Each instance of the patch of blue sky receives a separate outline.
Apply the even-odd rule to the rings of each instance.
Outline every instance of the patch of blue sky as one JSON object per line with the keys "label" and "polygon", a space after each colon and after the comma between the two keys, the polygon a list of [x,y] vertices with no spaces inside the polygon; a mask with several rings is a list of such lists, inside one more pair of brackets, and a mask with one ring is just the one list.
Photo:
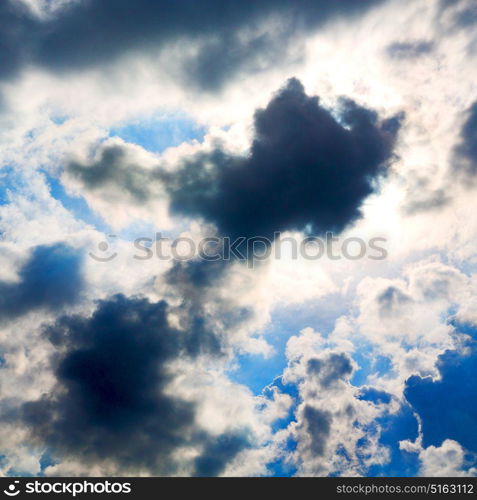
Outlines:
{"label": "patch of blue sky", "polygon": [[94,227],[97,230],[109,236],[131,242],[138,238],[146,237],[154,239],[156,231],[153,223],[142,221],[136,221],[118,231],[114,231],[101,216],[91,209],[83,197],[79,196],[78,197],[68,195],[60,181],[56,178],[44,172],[52,197],[59,201],[76,219]]}
{"label": "patch of blue sky", "polygon": [[405,440],[415,441],[418,436],[418,422],[411,406],[407,404],[403,404],[399,412],[395,414],[385,416],[377,420],[377,424],[381,427],[381,434],[379,442],[389,450],[389,461],[382,465],[375,465],[370,468],[367,475],[369,476],[400,477],[409,477],[418,475],[419,463],[418,454],[405,451],[399,448],[399,442]]}
{"label": "patch of blue sky", "polygon": [[291,336],[297,336],[302,329],[309,327],[322,334],[326,337],[333,330],[337,318],[343,315],[348,305],[344,300],[334,300],[337,298],[332,296],[325,301],[311,301],[301,304],[277,308],[272,314],[270,325],[264,330],[263,335],[266,340],[274,349],[274,353],[267,358],[259,354],[252,354],[242,355],[237,358],[235,368],[229,372],[229,377],[234,381],[245,385],[256,395],[261,394],[264,388],[273,382],[276,377],[280,376],[287,365],[286,353],[286,345]]}
{"label": "patch of blue sky", "polygon": [[58,461],[53,458],[48,451],[45,451],[40,458],[40,468],[41,472],[40,472],[39,476],[43,476],[45,475],[45,471],[48,467],[53,466],[58,464]]}
{"label": "patch of blue sky", "polygon": [[109,137],[118,137],[127,142],[136,144],[151,152],[160,153],[164,151],[168,148],[177,146],[185,142],[190,142],[193,140],[202,141],[206,133],[206,129],[183,114],[176,113],[174,114],[160,114],[127,122],[111,129],[109,132]]}
{"label": "patch of blue sky", "polygon": [[67,115],[55,115],[50,118],[50,119],[54,124],[60,126],[67,122],[69,118]]}
{"label": "patch of blue sky", "polygon": [[378,390],[372,387],[368,387],[361,390],[358,399],[365,401],[369,401],[375,404],[389,404],[392,399],[391,395],[383,391]]}
{"label": "patch of blue sky", "polygon": [[[288,462],[282,457],[273,462],[267,464],[267,468],[269,473],[268,475],[272,477],[294,477],[297,471],[297,467],[292,464]],[[289,456],[293,452],[296,447],[296,443],[290,439],[289,442],[285,448],[285,456]]]}
{"label": "patch of blue sky", "polygon": [[19,186],[19,180],[17,175],[13,167],[8,166],[0,169],[0,205],[4,205],[9,203],[10,201],[9,193],[17,190]]}
{"label": "patch of blue sky", "polygon": [[[36,475],[29,470],[25,470],[19,467],[9,467],[5,472],[6,477],[33,477]],[[4,468],[8,466],[8,458],[4,455],[0,455],[0,467]],[[37,457],[32,451],[31,454],[32,458]],[[44,474],[39,474],[42,475]]]}
{"label": "patch of blue sky", "polygon": [[381,377],[392,374],[392,364],[390,358],[380,355],[376,356],[372,351],[372,346],[366,342],[361,342],[353,356],[353,358],[359,367],[353,375],[351,382],[355,386],[359,387],[366,384],[370,375],[374,375]]}
{"label": "patch of blue sky", "polygon": [[463,323],[458,321],[454,319],[453,319],[449,322],[459,333],[467,335],[472,338],[472,339],[477,340],[477,328],[476,326],[469,323]]}
{"label": "patch of blue sky", "polygon": [[110,234],[112,231],[108,224],[96,213],[90,208],[84,198],[82,197],[71,196],[67,194],[60,180],[50,175],[46,172],[43,172],[49,187],[51,196],[62,204],[64,208],[70,212],[77,220],[80,220],[87,224],[92,226],[99,231]]}

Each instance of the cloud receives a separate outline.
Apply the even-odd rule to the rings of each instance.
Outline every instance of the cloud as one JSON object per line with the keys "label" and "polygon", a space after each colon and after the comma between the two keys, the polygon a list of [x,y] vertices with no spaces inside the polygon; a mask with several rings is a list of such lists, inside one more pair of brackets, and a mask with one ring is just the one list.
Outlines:
{"label": "cloud", "polygon": [[477,101],[467,110],[467,116],[460,135],[461,142],[455,149],[457,170],[460,171],[466,175],[466,179],[471,181],[472,184],[476,183],[474,178],[477,173]]}
{"label": "cloud", "polygon": [[3,55],[0,59],[0,80],[15,74],[28,59],[27,53],[30,47],[29,40],[34,39],[37,35],[36,23],[26,7],[18,2],[8,0],[0,4],[0,22],[3,27],[0,37],[0,51]]}
{"label": "cloud", "polygon": [[157,158],[140,147],[132,144],[126,144],[118,138],[111,138],[101,144],[93,157],[86,162],[74,159],[68,163],[67,172],[63,179],[68,190],[72,195],[85,198],[89,206],[114,228],[120,229],[128,226],[133,222],[147,220],[153,213],[153,220],[163,229],[167,229],[170,225],[166,201],[167,197],[155,177],[154,170]]}
{"label": "cloud", "polygon": [[171,211],[178,215],[204,219],[216,225],[220,234],[233,238],[260,236],[272,240],[276,231],[303,230],[311,226],[311,232],[341,231],[361,216],[360,207],[365,198],[374,192],[380,178],[393,158],[393,148],[400,123],[400,116],[380,122],[376,113],[345,99],[341,100],[338,119],[329,111],[320,105],[318,98],[307,96],[301,83],[292,78],[273,98],[266,107],[255,112],[255,136],[248,156],[235,156],[218,147],[210,152],[202,152],[182,159],[182,165],[172,172],[159,167],[155,172],[138,171],[122,161],[124,155],[117,146],[103,151],[98,162],[88,166],[71,163],[67,169],[68,173],[81,180],[85,188],[93,190],[107,184],[117,185],[140,203],[149,198],[150,185],[160,181],[169,195]]}
{"label": "cloud", "polygon": [[360,216],[360,206],[364,199],[374,192],[374,184],[392,157],[392,151],[399,124],[398,117],[379,124],[377,115],[349,100],[342,100],[338,120],[327,110],[319,105],[317,97],[307,97],[299,80],[291,79],[273,98],[266,107],[255,112],[255,135],[248,157],[234,157],[219,149],[208,155],[199,155],[196,159],[188,160],[182,172],[163,177],[172,199],[171,206],[173,211],[188,216],[199,216],[216,224],[221,234],[234,238],[242,236],[259,236],[272,238],[275,231],[304,230],[309,224],[315,234],[329,230],[340,231]]}
{"label": "cloud", "polygon": [[436,362],[439,356],[447,349],[453,349],[459,342],[458,333],[452,323],[450,311],[454,311],[458,318],[472,306],[472,285],[469,277],[454,267],[443,264],[436,258],[429,258],[413,263],[402,269],[402,279],[365,278],[357,287],[359,313],[355,320],[358,331],[372,346],[373,356],[385,356],[393,368],[384,376],[378,372],[369,374],[368,382],[400,398],[406,381],[411,375],[430,376],[437,376]]}
{"label": "cloud", "polygon": [[325,453],[327,441],[330,433],[332,418],[332,416],[329,412],[317,409],[307,405],[303,409],[303,418],[305,423],[306,431],[310,437],[310,443],[309,445],[311,453],[315,456],[323,456]]}
{"label": "cloud", "polygon": [[389,56],[393,59],[410,59],[417,58],[423,55],[428,54],[433,51],[434,46],[431,41],[421,40],[415,40],[417,41],[394,42],[387,47],[387,52]]}
{"label": "cloud", "polygon": [[316,358],[312,358],[308,360],[307,371],[309,375],[316,377],[322,387],[326,389],[335,383],[335,382],[352,374],[353,368],[350,358],[347,355],[343,354],[332,353],[326,361],[326,363]]}
{"label": "cloud", "polygon": [[85,188],[93,190],[100,189],[111,182],[113,177],[118,188],[123,188],[133,198],[136,203],[140,204],[146,201],[150,196],[148,189],[149,178],[146,170],[139,168],[128,158],[127,151],[119,145],[111,145],[101,151],[100,158],[95,162],[86,168],[81,164],[73,161],[68,166],[68,171],[72,178],[80,178]]}
{"label": "cloud", "polygon": [[455,441],[449,439],[444,441],[440,447],[430,446],[419,453],[419,457],[421,461],[421,466],[419,474],[424,477],[473,477],[477,475],[477,468],[473,467],[469,467],[470,464],[466,457],[465,451],[460,444]]}
{"label": "cloud", "polygon": [[[31,63],[56,71],[72,70],[97,66],[131,53],[157,51],[164,47],[182,41],[200,48],[189,74],[205,88],[215,88],[250,60],[256,59],[258,53],[267,53],[289,40],[289,34],[301,30],[309,30],[315,28],[335,15],[350,17],[380,3],[382,0],[343,0],[338,4],[330,0],[311,1],[301,0],[291,3],[282,0],[241,3],[230,1],[207,0],[199,5],[193,0],[182,1],[179,5],[164,1],[139,0],[133,3],[126,0],[103,0],[72,2],[45,16],[36,15],[22,3],[9,0],[1,3],[0,16],[4,28],[0,40],[0,47],[3,53],[0,77],[11,77],[25,65]],[[254,29],[276,15],[286,25],[285,34],[278,39],[271,34],[253,34]],[[243,31],[249,29],[249,35],[244,42]],[[217,48],[224,46],[228,48],[217,53]]]}
{"label": "cloud", "polygon": [[387,463],[388,452],[379,442],[380,431],[375,419],[384,415],[391,400],[382,396],[378,398],[375,393],[382,395],[370,386],[364,391],[352,384],[351,379],[357,368],[356,364],[346,352],[340,352],[331,337],[327,339],[307,327],[297,336],[290,338],[287,345],[288,365],[283,374],[283,388],[295,386],[297,393],[297,403],[292,421],[286,429],[285,436],[296,443],[296,450],[287,453],[286,461],[298,468],[297,475],[312,476],[345,475],[362,475],[371,465]]}
{"label": "cloud", "polygon": [[472,0],[440,0],[440,6],[444,15],[448,9],[452,16],[453,28],[471,28],[477,21],[477,8]]}
{"label": "cloud", "polygon": [[197,475],[205,477],[218,476],[225,468],[228,462],[236,456],[242,451],[251,446],[246,436],[241,436],[232,434],[230,435],[225,434],[220,436],[215,440],[211,440],[201,456],[196,459],[196,467]]}
{"label": "cloud", "polygon": [[[237,433],[230,433],[225,436],[211,436],[197,425],[195,404],[169,393],[166,388],[174,377],[167,364],[180,358],[192,359],[209,348],[209,342],[191,332],[170,327],[168,316],[168,307],[165,302],[151,303],[145,299],[124,297],[119,295],[100,302],[91,317],[63,316],[44,331],[56,350],[53,360],[57,382],[53,390],[38,400],[24,403],[22,410],[23,421],[31,431],[34,443],[46,445],[54,456],[64,459],[73,458],[83,462],[115,464],[117,471],[146,471],[156,474],[180,474],[187,470],[191,474],[207,475],[218,474],[241,449],[248,446],[247,438]],[[177,458],[191,449],[195,461]]]}
{"label": "cloud", "polygon": [[36,309],[45,309],[53,311],[60,311],[64,306],[74,304],[78,299],[83,289],[83,280],[81,272],[82,257],[80,252],[62,243],[51,245],[43,245],[34,248],[31,255],[19,272],[19,278],[17,282],[0,282],[0,319],[12,319]]}

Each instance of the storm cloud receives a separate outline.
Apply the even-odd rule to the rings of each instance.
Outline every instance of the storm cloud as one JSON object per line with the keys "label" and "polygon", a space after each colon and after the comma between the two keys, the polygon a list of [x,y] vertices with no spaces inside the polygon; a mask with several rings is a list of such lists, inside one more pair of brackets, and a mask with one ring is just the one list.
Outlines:
{"label": "storm cloud", "polygon": [[[102,65],[123,55],[160,49],[179,41],[202,47],[197,56],[187,64],[187,74],[204,88],[217,88],[223,82],[260,53],[270,54],[272,50],[283,52],[283,45],[298,30],[312,30],[335,15],[351,17],[382,2],[382,0],[342,0],[338,2],[330,0],[298,0],[294,2],[283,0],[270,0],[238,2],[231,0],[208,0],[204,1],[184,0],[172,3],[165,0],[85,0],[71,3],[58,9],[41,19],[20,2],[5,0],[0,7],[0,21],[3,29],[0,35],[0,78],[13,77],[25,64],[33,64],[55,71],[66,71]],[[272,17],[279,16],[284,27],[281,34],[259,32],[245,40],[240,34],[245,29],[252,31]]]}
{"label": "storm cloud", "polygon": [[[213,437],[196,427],[194,404],[167,393],[166,388],[173,376],[167,367],[167,363],[181,357],[192,358],[202,351],[200,336],[171,327],[168,321],[168,306],[166,302],[150,303],[147,299],[116,296],[101,302],[91,317],[65,316],[46,329],[45,334],[57,350],[53,360],[57,382],[53,391],[38,400],[25,403],[22,410],[23,420],[30,430],[35,443],[46,444],[53,455],[61,457],[70,456],[94,462],[108,461],[115,463],[124,470],[148,470],[157,474],[176,474],[178,465],[172,454],[181,447],[194,446],[203,451],[203,458],[197,458],[196,471],[199,475],[217,475],[227,463],[246,443],[245,438],[233,434],[222,437]],[[209,339],[205,339],[205,348],[208,352]]]}
{"label": "storm cloud", "polygon": [[142,168],[128,161],[124,145],[104,145],[97,159],[89,165],[73,162],[66,166],[67,173],[91,192],[103,188],[121,191],[123,200],[143,204],[155,196],[168,196],[172,213],[194,219],[201,219],[216,226],[220,235],[234,239],[242,237],[261,237],[273,240],[275,231],[299,230],[318,235],[329,231],[340,232],[361,217],[361,205],[366,198],[377,190],[380,182],[395,157],[393,152],[402,117],[398,115],[382,121],[374,111],[361,107],[349,99],[341,99],[338,110],[331,111],[321,106],[318,97],[306,95],[302,84],[296,79],[291,79],[271,100],[266,108],[257,110],[254,117],[255,133],[249,154],[242,156],[230,154],[219,146],[210,152],[203,152],[182,158],[174,172],[160,167],[153,169]]}
{"label": "storm cloud", "polygon": [[339,232],[361,216],[360,207],[365,198],[375,191],[378,178],[386,173],[386,167],[393,158],[393,149],[400,122],[400,116],[380,122],[376,113],[360,106],[348,99],[341,100],[338,118],[330,111],[321,106],[318,98],[307,96],[301,83],[296,79],[291,79],[273,98],[265,109],[255,112],[255,135],[249,155],[244,157],[230,155],[219,148],[209,154],[201,154],[186,163],[178,173],[161,175],[170,194],[172,211],[182,215],[200,217],[216,225],[220,234],[233,238],[258,236],[273,239],[274,232],[280,231],[309,229],[310,233],[319,234],[329,231]]}

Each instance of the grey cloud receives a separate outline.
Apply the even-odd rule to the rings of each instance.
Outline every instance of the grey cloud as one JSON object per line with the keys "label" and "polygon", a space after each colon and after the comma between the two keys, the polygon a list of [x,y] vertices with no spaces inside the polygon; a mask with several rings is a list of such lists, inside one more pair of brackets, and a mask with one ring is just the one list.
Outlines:
{"label": "grey cloud", "polygon": [[332,353],[324,359],[313,358],[307,361],[307,374],[315,376],[319,384],[322,388],[327,389],[334,385],[338,381],[346,379],[353,371],[353,366],[350,358],[346,354],[340,353]]}
{"label": "grey cloud", "polygon": [[151,187],[152,178],[150,172],[139,166],[129,159],[124,147],[117,145],[113,145],[102,149],[98,160],[88,165],[73,161],[68,164],[68,173],[72,178],[80,181],[86,189],[93,191],[105,188],[112,188],[118,190],[123,193],[128,193],[136,204],[140,204],[144,203],[152,196]]}
{"label": "grey cloud", "polygon": [[224,472],[226,465],[242,451],[250,447],[250,442],[245,432],[243,435],[235,434],[226,434],[219,436],[216,440],[211,439],[201,455],[195,460],[196,474],[200,477],[214,477],[219,475]]}
{"label": "grey cloud", "polygon": [[81,180],[87,189],[96,189],[107,184],[119,187],[131,196],[150,197],[151,186],[162,186],[169,194],[171,210],[178,215],[202,219],[216,225],[220,234],[232,238],[260,236],[272,239],[276,231],[309,229],[314,235],[330,231],[339,232],[361,217],[361,205],[367,196],[375,192],[380,179],[386,175],[387,167],[394,159],[393,150],[402,116],[396,116],[387,120],[379,120],[377,114],[347,99],[342,99],[336,118],[334,114],[321,106],[317,97],[308,97],[298,79],[291,79],[272,99],[265,109],[255,112],[255,135],[249,156],[233,156],[219,147],[209,153],[201,153],[185,158],[175,171],[167,171],[159,167],[152,171],[138,171],[124,162],[124,155],[115,147],[104,150],[100,161],[89,166],[69,165],[67,171]]}
{"label": "grey cloud", "polygon": [[380,294],[377,298],[379,304],[380,310],[380,315],[386,316],[395,313],[398,308],[404,305],[408,304],[412,302],[412,298],[407,294],[402,291],[398,288],[394,286],[390,286]]}
{"label": "grey cloud", "polygon": [[[204,88],[215,89],[228,79],[234,76],[237,70],[256,60],[257,53],[266,54],[291,41],[293,33],[310,31],[334,16],[352,17],[380,3],[383,0],[342,0],[338,2],[330,0],[298,0],[291,2],[284,0],[269,0],[237,2],[233,0],[216,0],[169,2],[165,0],[86,0],[71,3],[46,19],[40,20],[18,2],[4,0],[0,7],[0,18],[2,29],[0,36],[0,79],[14,76],[27,64],[32,63],[54,71],[68,71],[103,65],[123,55],[160,49],[181,40],[203,47],[193,65],[187,63],[189,76]],[[246,44],[238,34],[245,29],[256,28],[271,16],[280,16],[283,24],[288,27],[280,37],[269,36],[269,40],[256,34]],[[215,57],[218,47],[226,48]]]}
{"label": "grey cloud", "polygon": [[460,142],[455,149],[455,158],[454,165],[458,173],[464,174],[466,180],[471,180],[473,184],[475,182],[474,178],[477,173],[477,102],[475,102],[467,111],[465,123],[462,128],[460,136]]}
{"label": "grey cloud", "polygon": [[39,400],[25,403],[22,408],[22,420],[30,430],[32,439],[31,444],[46,445],[53,456],[61,458],[70,457],[92,463],[104,461],[115,463],[123,471],[147,470],[153,474],[176,474],[182,464],[174,458],[174,452],[182,447],[198,447],[199,456],[194,467],[197,475],[216,475],[249,442],[242,436],[234,433],[216,437],[209,435],[197,427],[195,405],[167,393],[166,389],[173,376],[166,363],[179,358],[192,359],[204,351],[216,355],[215,349],[210,350],[209,339],[190,331],[178,330],[170,326],[167,317],[169,308],[166,302],[152,303],[142,298],[129,298],[119,295],[100,302],[91,318],[79,316],[64,316],[44,332],[57,350],[52,360],[58,385]]}
{"label": "grey cloud", "polygon": [[395,42],[389,45],[386,50],[388,55],[393,59],[414,59],[432,52],[434,48],[434,45],[432,41],[420,40],[415,40],[413,41],[399,42]]}
{"label": "grey cloud", "polygon": [[328,438],[330,434],[332,419],[332,415],[328,412],[315,408],[309,405],[306,405],[303,410],[303,416],[305,424],[310,440],[310,451],[316,456],[320,456],[324,455]]}

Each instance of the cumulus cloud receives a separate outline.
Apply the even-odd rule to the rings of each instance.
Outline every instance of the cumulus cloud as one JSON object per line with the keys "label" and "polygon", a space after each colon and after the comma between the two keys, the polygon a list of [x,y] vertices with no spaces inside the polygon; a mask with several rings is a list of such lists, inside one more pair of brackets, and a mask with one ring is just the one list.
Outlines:
{"label": "cumulus cloud", "polygon": [[324,476],[329,475],[359,475],[373,464],[384,464],[388,459],[388,450],[379,443],[380,428],[376,424],[376,419],[385,414],[391,401],[390,397],[372,397],[373,388],[367,388],[368,395],[350,382],[357,367],[348,353],[342,351],[331,339],[327,339],[310,329],[305,329],[297,336],[290,338],[287,345],[288,366],[283,374],[284,388],[289,384],[297,385],[298,399],[293,421],[288,426],[286,435],[296,441],[296,451],[287,459],[298,468],[298,475]]}
{"label": "cumulus cloud", "polygon": [[371,375],[369,380],[381,388],[401,398],[405,381],[409,376],[416,374],[433,376],[437,375],[436,364],[438,358],[445,350],[454,348],[460,341],[458,332],[451,322],[453,317],[449,312],[452,307],[456,308],[458,316],[461,307],[472,301],[472,287],[468,276],[456,269],[432,258],[414,263],[404,270],[402,279],[365,278],[358,287],[359,314],[352,321],[361,335],[372,343],[375,355],[385,356],[393,368],[384,377],[376,373]]}
{"label": "cumulus cloud", "polygon": [[430,446],[420,452],[419,457],[421,461],[420,475],[426,477],[474,477],[477,473],[476,467],[470,467],[465,455],[465,451],[459,443],[450,439],[446,439],[440,447]]}

